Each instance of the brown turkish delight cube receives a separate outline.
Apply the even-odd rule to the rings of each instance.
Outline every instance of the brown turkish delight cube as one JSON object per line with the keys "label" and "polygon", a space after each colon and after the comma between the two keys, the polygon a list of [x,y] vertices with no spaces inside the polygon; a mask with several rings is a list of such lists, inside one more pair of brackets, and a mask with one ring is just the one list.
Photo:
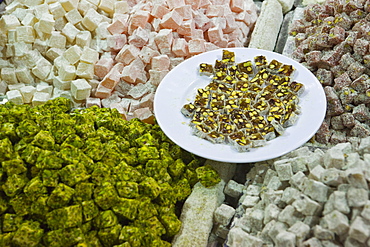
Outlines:
{"label": "brown turkish delight cube", "polygon": [[309,44],[303,43],[297,47],[293,52],[291,56],[293,59],[299,62],[305,61],[304,60],[305,56],[305,52],[306,54],[309,50],[308,45]]}
{"label": "brown turkish delight cube", "polygon": [[354,80],[355,79],[362,75],[365,70],[365,67],[361,64],[358,62],[356,62],[352,64],[348,67],[348,73],[351,78],[352,79]]}
{"label": "brown turkish delight cube", "polygon": [[352,82],[350,86],[357,91],[357,92],[364,93],[370,88],[370,83],[369,76],[367,74],[363,74]]}
{"label": "brown turkish delight cube", "polygon": [[363,56],[367,54],[368,51],[369,41],[366,40],[362,38],[356,40],[354,45],[353,47],[353,51],[358,54]]}
{"label": "brown turkish delight cube", "polygon": [[336,26],[330,29],[328,40],[329,42],[330,43],[334,45],[338,44],[344,41],[345,39],[345,31],[342,27]]}
{"label": "brown turkish delight cube", "polygon": [[306,33],[297,33],[299,34],[295,35],[295,40],[294,38],[295,42],[295,46],[299,46],[307,37]]}
{"label": "brown turkish delight cube", "polygon": [[360,93],[355,96],[353,100],[353,104],[357,105],[362,104],[369,104],[370,102],[369,90],[365,93]]}
{"label": "brown turkish delight cube", "polygon": [[348,128],[352,128],[355,124],[355,120],[354,116],[350,113],[342,113],[344,114],[340,115],[342,119],[342,122],[343,126],[347,127]]}
{"label": "brown turkish delight cube", "polygon": [[361,122],[366,122],[364,121],[370,120],[370,114],[369,109],[364,105],[366,104],[361,104],[353,108],[353,113],[352,113],[355,119]]}
{"label": "brown turkish delight cube", "polygon": [[322,13],[329,14],[327,15],[334,16],[334,7],[333,5],[336,0],[326,0],[328,1],[324,1],[326,2],[322,5],[323,9]]}
{"label": "brown turkish delight cube", "polygon": [[364,57],[363,55],[363,60],[362,64],[367,68],[370,68],[370,55],[365,55]]}
{"label": "brown turkish delight cube", "polygon": [[311,24],[301,19],[300,19],[293,21],[290,27],[290,34],[294,36],[295,35],[298,33],[304,33],[306,31],[306,27]]}
{"label": "brown turkish delight cube", "polygon": [[342,12],[338,12],[336,11],[337,14],[335,15],[334,24],[341,27],[345,29],[346,31],[351,29],[353,22],[349,16],[346,13]]}
{"label": "brown turkish delight cube", "polygon": [[344,69],[347,69],[351,64],[355,62],[355,60],[350,53],[347,53],[343,55],[339,61],[339,65]]}
{"label": "brown turkish delight cube", "polygon": [[335,129],[332,134],[330,139],[330,143],[334,145],[338,144],[339,143],[343,143],[347,142],[347,140],[346,133],[341,131],[336,131]]}
{"label": "brown turkish delight cube", "polygon": [[345,126],[343,124],[343,120],[340,114],[339,116],[335,116],[331,117],[330,122],[331,127],[335,130],[340,130],[345,128]]}
{"label": "brown turkish delight cube", "polygon": [[330,69],[333,74],[334,78],[340,77],[345,71],[340,65],[337,65],[330,68]]}
{"label": "brown turkish delight cube", "polygon": [[324,86],[331,86],[333,83],[333,75],[331,71],[323,68],[319,68],[316,73],[316,76],[320,83]]}
{"label": "brown turkish delight cube", "polygon": [[327,99],[327,116],[334,116],[342,114],[344,111],[344,110],[340,101],[340,100],[333,87],[327,86],[324,89],[325,94]]}
{"label": "brown turkish delight cube", "polygon": [[317,51],[312,51],[305,54],[305,59],[308,65],[311,66],[317,66],[317,65],[321,60],[321,51],[319,51],[315,50]]}
{"label": "brown turkish delight cube", "polygon": [[342,105],[346,105],[351,104],[354,100],[355,96],[358,94],[353,88],[345,87],[339,92],[339,97],[341,101]]}
{"label": "brown turkish delight cube", "polygon": [[334,66],[337,65],[341,57],[342,56],[341,51],[329,50],[328,51],[324,51],[322,56],[321,59],[320,66],[324,66],[329,68]]}
{"label": "brown turkish delight cube", "polygon": [[317,132],[316,132],[315,136],[315,140],[320,143],[324,144],[328,144],[329,141],[332,133],[331,132],[329,128],[328,122],[324,121]]}
{"label": "brown turkish delight cube", "polygon": [[323,12],[323,6],[319,4],[313,4],[304,9],[304,18],[305,20],[310,22],[317,19],[318,18],[318,14]]}
{"label": "brown turkish delight cube", "polygon": [[365,12],[361,9],[357,9],[353,11],[349,14],[350,18],[356,22],[357,22],[362,19],[365,18],[367,13]]}
{"label": "brown turkish delight cube", "polygon": [[355,119],[355,124],[352,128],[349,133],[350,136],[356,136],[362,138],[368,137],[370,135],[370,131],[368,126],[367,125],[360,122],[356,120]]}
{"label": "brown turkish delight cube", "polygon": [[[316,38],[316,44],[314,44],[318,47],[317,48],[321,50],[321,49],[330,48],[333,46],[331,45],[333,44],[329,43],[329,35],[326,33],[319,33]],[[329,29],[330,31],[330,28]]]}
{"label": "brown turkish delight cube", "polygon": [[351,0],[350,1],[346,1],[344,5],[343,6],[343,11],[349,14],[350,13],[360,7],[358,3],[357,5],[357,1]]}
{"label": "brown turkish delight cube", "polygon": [[349,86],[352,82],[352,81],[347,72],[345,72],[338,77],[334,79],[334,88],[336,91],[340,91],[341,90],[345,87]]}
{"label": "brown turkish delight cube", "polygon": [[353,46],[355,43],[357,39],[358,37],[359,39],[359,33],[356,31],[348,31],[347,33],[346,31],[346,36],[345,43],[351,46]]}

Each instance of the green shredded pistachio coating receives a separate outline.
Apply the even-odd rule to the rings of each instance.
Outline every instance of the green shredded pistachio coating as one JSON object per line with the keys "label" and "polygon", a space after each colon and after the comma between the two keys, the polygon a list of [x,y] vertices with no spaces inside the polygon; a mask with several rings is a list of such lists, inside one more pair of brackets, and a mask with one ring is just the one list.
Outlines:
{"label": "green shredded pistachio coating", "polygon": [[39,106],[17,105],[9,102],[0,106],[0,246],[53,246],[57,247],[74,246],[112,246],[129,247],[142,246],[167,247],[181,227],[179,208],[190,194],[195,183],[199,181],[211,185],[217,182],[218,175],[209,169],[201,170],[205,160],[183,150],[172,142],[161,130],[157,124],[148,124],[136,119],[125,121],[115,109],[92,107],[84,109],[72,109],[70,100],[63,98],[57,98]]}

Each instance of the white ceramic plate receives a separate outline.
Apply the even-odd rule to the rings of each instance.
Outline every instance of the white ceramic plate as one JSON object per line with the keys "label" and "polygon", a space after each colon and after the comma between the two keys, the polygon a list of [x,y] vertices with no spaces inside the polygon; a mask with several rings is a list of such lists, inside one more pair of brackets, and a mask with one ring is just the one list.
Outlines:
{"label": "white ceramic plate", "polygon": [[241,153],[236,151],[226,144],[214,144],[209,141],[205,140],[193,135],[191,127],[189,125],[190,119],[183,116],[181,109],[184,105],[194,100],[197,89],[203,88],[210,83],[211,79],[205,76],[200,76],[198,72],[199,64],[204,63],[214,64],[216,59],[221,59],[222,55],[222,49],[215,50],[197,55],[186,60],[173,69],[167,74],[158,87],[155,95],[154,104],[154,111],[157,122],[166,135],[174,142],[182,148],[199,156],[216,161],[235,163],[246,163],[262,161],[278,157],[291,151],[299,147],[308,141],[316,132],[322,123],[325,116],[326,108],[326,98],[321,84],[311,72],[299,63],[291,59],[280,54],[263,50],[248,48],[226,48],[226,50],[235,52],[236,62],[241,62],[247,60],[253,60],[254,56],[263,55],[270,61],[275,59],[285,64],[292,64],[296,69],[294,80],[304,84],[305,88],[304,92],[300,97],[300,101],[301,113],[293,126],[286,128],[284,134],[270,141],[263,147],[251,149],[250,151]]}

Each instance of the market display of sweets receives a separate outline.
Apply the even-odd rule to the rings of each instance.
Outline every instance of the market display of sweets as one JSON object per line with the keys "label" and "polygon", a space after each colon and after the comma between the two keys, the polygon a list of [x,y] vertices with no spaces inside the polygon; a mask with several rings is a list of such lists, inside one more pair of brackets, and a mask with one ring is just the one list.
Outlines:
{"label": "market display of sweets", "polygon": [[369,78],[370,66],[369,44],[370,18],[370,1],[346,1],[328,0],[322,4],[309,5],[304,10],[304,17],[291,23],[290,34],[295,36],[296,48],[291,57],[306,65],[316,76],[323,85],[328,104],[325,121],[316,135],[316,141],[325,144],[334,144],[348,141],[352,137],[365,137],[370,135],[370,114],[369,110],[370,96],[370,82]]}
{"label": "market display of sweets", "polygon": [[181,149],[167,138],[157,125],[146,124],[137,119],[123,120],[116,109],[92,107],[85,109],[71,109],[71,100],[64,98],[57,98],[39,106],[17,105],[10,102],[0,105],[0,213],[1,221],[0,246],[116,246],[170,246],[171,239],[179,230],[182,222],[178,219],[182,203],[192,191],[193,185],[199,181],[205,186],[213,186],[220,181],[218,174],[209,166],[203,166],[203,160]]}
{"label": "market display of sweets", "polygon": [[249,60],[237,63],[234,52],[222,50],[222,60],[216,60],[214,65],[203,63],[198,66],[200,75],[212,76],[212,81],[204,88],[198,89],[194,101],[183,106],[181,110],[184,116],[191,119],[190,124],[195,135],[215,143],[227,143],[240,152],[247,151],[251,148],[263,147],[266,142],[284,133],[284,129],[294,124],[300,112],[299,104],[299,96],[304,90],[304,85],[293,80],[295,68],[291,65],[284,64],[274,59],[269,62],[263,55],[254,57],[253,61]]}

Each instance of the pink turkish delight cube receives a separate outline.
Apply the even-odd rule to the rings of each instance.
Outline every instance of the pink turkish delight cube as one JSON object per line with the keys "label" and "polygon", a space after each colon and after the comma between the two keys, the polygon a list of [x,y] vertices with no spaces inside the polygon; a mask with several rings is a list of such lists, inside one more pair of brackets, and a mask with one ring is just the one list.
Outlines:
{"label": "pink turkish delight cube", "polygon": [[112,58],[110,57],[103,57],[96,63],[94,67],[94,71],[95,75],[96,75],[100,78],[102,78],[110,71],[113,66],[113,62],[114,62]]}
{"label": "pink turkish delight cube", "polygon": [[185,36],[191,36],[193,33],[195,29],[195,23],[193,19],[189,19],[191,20],[186,20],[182,22],[182,25],[178,27],[177,32],[179,34]]}
{"label": "pink turkish delight cube", "polygon": [[194,55],[199,54],[205,52],[205,40],[203,39],[191,39],[193,40],[189,40],[188,44],[189,52],[190,55]]}
{"label": "pink turkish delight cube", "polygon": [[176,38],[178,39],[174,39],[172,46],[172,52],[178,57],[185,57],[189,55],[188,46],[187,41],[183,38]]}
{"label": "pink turkish delight cube", "polygon": [[242,0],[231,0],[230,3],[230,8],[233,12],[238,13],[243,11],[244,9],[244,2],[246,1]]}
{"label": "pink turkish delight cube", "polygon": [[153,7],[152,12],[151,10],[151,15],[156,18],[162,19],[162,18],[164,15],[169,13],[170,11],[165,5],[161,4],[155,4]]}
{"label": "pink turkish delight cube", "polygon": [[166,2],[170,10],[174,9],[175,8],[180,6],[184,6],[185,5],[185,1],[183,0],[166,0]]}
{"label": "pink turkish delight cube", "polygon": [[317,66],[321,60],[321,51],[312,51],[305,54],[305,59],[308,65],[311,66]]}
{"label": "pink turkish delight cube", "polygon": [[331,86],[333,83],[333,75],[331,71],[326,69],[320,68],[319,68],[316,73],[316,76],[320,83],[324,86]]}
{"label": "pink turkish delight cube", "polygon": [[164,15],[160,23],[160,26],[165,29],[170,29],[174,30],[178,29],[181,25],[183,20],[183,18],[178,12],[173,10],[167,14]]}
{"label": "pink turkish delight cube", "polygon": [[140,27],[138,27],[138,28],[134,30],[133,34],[129,36],[128,43],[135,46],[136,47],[141,48],[146,45],[149,39],[149,31]]}
{"label": "pink turkish delight cube", "polygon": [[149,64],[154,56],[157,56],[161,54],[158,51],[151,48],[147,46],[144,46],[141,50],[139,56],[141,59],[145,64]]}
{"label": "pink turkish delight cube", "polygon": [[140,52],[140,49],[134,45],[128,44],[123,47],[117,55],[115,59],[115,60],[124,64],[125,65],[129,64],[136,58],[137,58]]}
{"label": "pink turkish delight cube", "polygon": [[168,70],[170,65],[170,60],[168,56],[166,55],[160,55],[152,58],[151,63],[151,69],[158,70]]}
{"label": "pink turkish delight cube", "polygon": [[134,12],[130,19],[130,26],[132,30],[133,30],[138,27],[140,27],[144,28],[149,19],[150,15],[150,12],[142,10],[137,10],[139,11]]}
{"label": "pink turkish delight cube", "polygon": [[174,8],[174,11],[178,12],[182,18],[184,20],[188,20],[192,19],[192,9],[190,5],[183,5],[185,6],[181,6]]}

